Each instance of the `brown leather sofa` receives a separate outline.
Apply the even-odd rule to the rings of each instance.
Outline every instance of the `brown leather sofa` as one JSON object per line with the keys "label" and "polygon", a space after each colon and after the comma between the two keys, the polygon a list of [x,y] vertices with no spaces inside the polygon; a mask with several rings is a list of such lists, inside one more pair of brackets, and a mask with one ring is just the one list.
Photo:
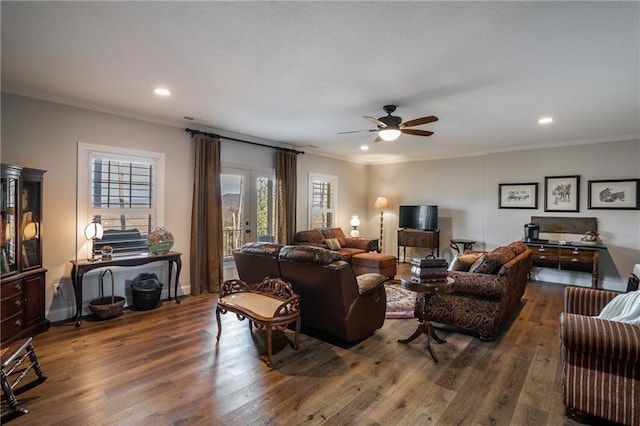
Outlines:
{"label": "brown leather sofa", "polygon": [[326,239],[337,239],[340,246],[336,251],[342,256],[342,260],[349,262],[354,254],[369,252],[378,250],[378,240],[365,238],[351,238],[346,236],[341,228],[324,228],[320,229],[300,231],[293,235],[293,245],[307,245],[329,249]]}
{"label": "brown leather sofa", "polygon": [[252,243],[244,246],[233,254],[240,279],[249,283],[257,283],[267,276],[272,277],[277,274],[283,280],[289,282],[300,297],[302,326],[320,331],[347,342],[351,342],[361,340],[369,336],[384,323],[386,307],[386,292],[383,284],[388,278],[379,274],[366,274],[356,277],[350,265],[341,259],[340,255],[336,252],[313,246],[281,246],[271,243]]}
{"label": "brown leather sofa", "polygon": [[521,242],[513,242],[507,246],[497,248],[491,252],[485,253],[472,265],[470,271],[452,271],[447,274],[455,280],[452,293],[434,295],[429,302],[428,311],[432,321],[448,325],[478,333],[481,339],[489,341],[495,338],[512,313],[518,308],[528,281],[528,273],[531,267],[531,250]]}

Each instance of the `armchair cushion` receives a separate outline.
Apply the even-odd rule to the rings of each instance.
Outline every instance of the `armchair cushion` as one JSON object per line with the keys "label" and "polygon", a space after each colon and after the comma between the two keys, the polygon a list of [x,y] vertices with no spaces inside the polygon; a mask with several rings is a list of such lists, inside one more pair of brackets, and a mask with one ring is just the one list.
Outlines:
{"label": "armchair cushion", "polygon": [[480,256],[482,256],[482,253],[465,253],[461,254],[458,254],[452,261],[449,266],[448,271],[461,271],[468,272],[473,264],[477,261]]}
{"label": "armchair cushion", "polygon": [[514,252],[511,248],[505,247],[499,247],[491,252],[486,253],[479,257],[471,267],[469,271],[476,273],[497,274],[501,267],[510,260],[515,257]]}
{"label": "armchair cushion", "polygon": [[341,247],[347,247],[347,238],[341,228],[326,228],[321,230],[321,232],[325,238],[329,239],[333,239],[333,238],[337,239]]}
{"label": "armchair cushion", "polygon": [[356,278],[360,295],[366,294],[371,291],[375,289],[381,285],[389,279],[385,276],[377,273],[368,273],[357,276]]}

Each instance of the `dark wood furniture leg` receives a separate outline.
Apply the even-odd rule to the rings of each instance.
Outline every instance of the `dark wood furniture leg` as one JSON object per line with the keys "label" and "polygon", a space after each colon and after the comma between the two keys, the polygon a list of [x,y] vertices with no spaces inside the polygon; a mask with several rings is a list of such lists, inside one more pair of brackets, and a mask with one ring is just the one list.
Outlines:
{"label": "dark wood furniture leg", "polygon": [[427,311],[428,302],[431,296],[430,294],[420,294],[416,303],[417,304],[415,313],[416,313],[418,324],[417,328],[411,336],[405,339],[398,339],[399,343],[407,344],[418,338],[422,334],[426,335],[427,343],[427,348],[433,359],[437,364],[438,360],[431,347],[431,339],[432,339],[439,344],[446,343],[446,341],[437,335],[433,326],[430,321]]}

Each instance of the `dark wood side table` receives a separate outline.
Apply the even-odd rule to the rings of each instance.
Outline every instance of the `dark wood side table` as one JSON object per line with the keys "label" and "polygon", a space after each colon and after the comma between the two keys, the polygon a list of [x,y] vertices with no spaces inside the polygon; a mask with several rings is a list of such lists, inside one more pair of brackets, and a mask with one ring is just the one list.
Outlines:
{"label": "dark wood side table", "polygon": [[[172,272],[174,262],[176,265],[175,288],[175,299],[176,303],[180,303],[177,294],[178,285],[182,264],[181,257],[182,253],[174,252],[170,252],[163,254],[149,254],[127,257],[114,258],[110,260],[99,260],[91,261],[84,259],[71,261],[72,265],[71,276],[76,302],[76,312],[75,316],[76,324],[76,328],[80,326],[82,321],[83,279],[84,274],[94,269],[115,266],[121,267],[138,266],[158,261],[166,261],[168,264],[168,280],[171,280]],[[171,286],[168,282],[168,300],[171,300]]]}
{"label": "dark wood side table", "polygon": [[399,339],[397,342],[407,344],[418,338],[422,334],[426,335],[427,341],[427,348],[434,361],[438,362],[437,358],[433,352],[431,346],[431,337],[439,344],[445,343],[447,341],[437,336],[428,314],[428,302],[432,295],[439,293],[447,293],[452,291],[454,280],[448,277],[446,281],[434,282],[420,283],[412,281],[410,276],[401,277],[401,286],[408,290],[418,293],[418,297],[416,301],[415,316],[418,322],[418,326],[412,335],[405,339]]}

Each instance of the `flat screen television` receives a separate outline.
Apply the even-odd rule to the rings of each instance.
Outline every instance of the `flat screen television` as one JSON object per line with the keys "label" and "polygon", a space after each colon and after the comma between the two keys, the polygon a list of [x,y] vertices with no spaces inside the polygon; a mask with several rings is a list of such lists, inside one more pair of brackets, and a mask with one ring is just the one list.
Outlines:
{"label": "flat screen television", "polygon": [[405,228],[434,231],[438,229],[438,207],[434,205],[429,205],[409,206],[401,205],[399,208],[399,228]]}

